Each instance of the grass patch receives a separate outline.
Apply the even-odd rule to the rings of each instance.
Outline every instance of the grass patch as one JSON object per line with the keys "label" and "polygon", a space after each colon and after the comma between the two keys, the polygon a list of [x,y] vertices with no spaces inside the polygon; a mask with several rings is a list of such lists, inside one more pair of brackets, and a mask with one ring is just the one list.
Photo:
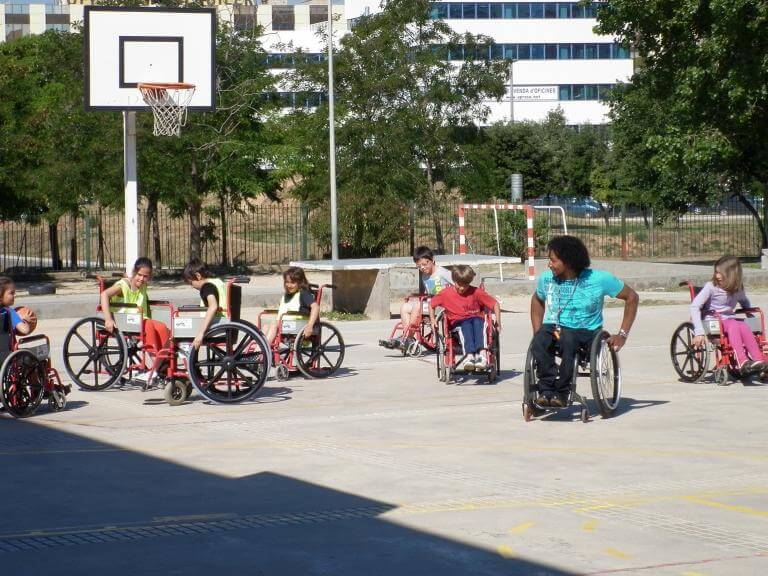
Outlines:
{"label": "grass patch", "polygon": [[369,318],[363,313],[354,313],[339,311],[330,311],[321,313],[321,317],[328,320],[335,321],[355,321],[368,320]]}

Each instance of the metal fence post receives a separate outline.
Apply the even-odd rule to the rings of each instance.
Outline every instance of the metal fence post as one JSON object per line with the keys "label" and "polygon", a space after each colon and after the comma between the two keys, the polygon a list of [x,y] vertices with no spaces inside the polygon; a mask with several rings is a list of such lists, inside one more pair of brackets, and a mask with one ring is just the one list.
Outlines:
{"label": "metal fence post", "polygon": [[308,257],[308,240],[307,225],[309,213],[308,206],[304,203],[300,203],[300,223],[301,237],[300,254],[301,260],[306,260]]}

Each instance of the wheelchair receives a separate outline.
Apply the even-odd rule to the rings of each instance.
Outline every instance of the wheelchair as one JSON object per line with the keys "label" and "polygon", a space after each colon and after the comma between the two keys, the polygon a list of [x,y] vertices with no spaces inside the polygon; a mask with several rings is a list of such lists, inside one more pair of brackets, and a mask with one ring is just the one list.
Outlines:
{"label": "wheelchair", "polygon": [[[437,360],[436,364],[438,380],[447,384],[452,382],[455,375],[460,374],[456,367],[467,357],[462,348],[458,327],[450,328],[445,310],[439,309],[436,315],[436,322],[437,328],[435,336]],[[485,354],[487,367],[484,371],[461,372],[462,375],[469,376],[473,375],[486,379],[487,383],[493,383],[498,377],[500,370],[500,348],[499,335],[493,313],[487,310],[484,313],[484,323],[486,348],[481,353]]]}
{"label": "wheelchair", "polygon": [[[619,404],[621,395],[621,371],[617,352],[607,345],[607,340],[610,335],[607,331],[601,331],[596,334],[589,347],[582,347],[577,351],[568,400],[564,408],[539,406],[536,401],[539,394],[537,371],[537,364],[530,345],[526,357],[524,375],[524,390],[522,408],[523,417],[526,422],[545,414],[572,408],[577,403],[580,407],[580,419],[586,423],[591,417],[586,397],[577,391],[577,381],[579,377],[590,377],[592,396],[602,417],[609,418],[614,414]],[[549,349],[555,356],[558,367],[560,363],[560,351],[557,343],[554,339]]]}
{"label": "wheelchair", "polygon": [[204,334],[200,349],[195,349],[192,345],[207,311],[207,307],[195,305],[180,306],[173,310],[169,345],[158,354],[157,362],[164,361],[164,367],[158,374],[159,382],[163,386],[165,399],[171,405],[183,404],[195,389],[206,399],[219,404],[231,404],[245,401],[259,393],[266,381],[270,366],[269,346],[259,328],[241,318],[242,290],[239,284],[250,282],[248,277],[236,277],[227,279],[227,307],[219,310],[222,315],[214,317]]}
{"label": "wheelchair", "polygon": [[403,356],[407,355],[416,358],[420,357],[427,351],[434,351],[436,348],[435,336],[432,331],[431,325],[429,319],[429,301],[431,296],[423,294],[413,294],[405,298],[406,302],[411,301],[415,302],[421,311],[421,322],[416,326],[403,326],[402,321],[398,321],[393,328],[390,334],[389,340],[399,338],[404,342],[411,340],[407,345],[400,348]]}
{"label": "wheelchair", "polygon": [[[312,379],[324,378],[333,375],[341,366],[345,353],[345,343],[339,330],[330,323],[319,320],[315,325],[311,336],[307,338],[302,334],[308,322],[308,317],[295,314],[285,314],[278,324],[275,339],[270,345],[272,360],[276,369],[276,378],[281,381],[287,380],[292,372],[298,371],[306,377]],[[323,289],[334,289],[334,285],[325,284],[321,285],[310,284],[310,289],[315,297],[315,303],[321,304]],[[277,316],[278,311],[274,309],[265,309],[258,315],[257,326],[261,328],[263,316]]]}
{"label": "wheelchair", "polygon": [[[694,324],[690,321],[684,322],[675,329],[670,344],[670,355],[673,366],[681,381],[691,383],[699,383],[710,373],[715,383],[723,387],[731,383],[731,378],[740,380],[741,376],[734,351],[723,328],[723,318],[716,312],[702,319],[706,337],[705,347],[695,348],[692,343],[694,336]],[[765,319],[763,311],[759,308],[735,310],[734,316],[741,319],[749,326],[762,350],[767,344],[765,336]],[[683,281],[678,285],[687,287],[692,301],[702,289],[689,281]]]}
{"label": "wheelchair", "polygon": [[[116,328],[110,333],[106,331],[104,321],[101,316],[86,317],[76,322],[70,329],[65,337],[63,348],[64,367],[73,382],[81,389],[87,391],[98,391],[105,390],[125,379],[131,380],[134,371],[146,372],[151,370],[156,356],[161,351],[152,349],[144,344],[144,319],[142,313],[135,304],[114,302],[109,304]],[[151,317],[162,322],[170,327],[174,311],[173,307],[168,301],[149,300]],[[111,284],[99,276],[99,295]],[[100,303],[97,307],[97,312],[102,312]]]}
{"label": "wheelchair", "polygon": [[16,338],[11,329],[9,315],[5,313],[5,326],[0,327],[0,393],[0,399],[6,412],[16,418],[24,418],[34,414],[44,399],[48,399],[49,410],[57,412],[65,409],[67,401],[66,397],[72,389],[62,383],[57,371],[52,367],[50,359],[50,340],[43,334]]}

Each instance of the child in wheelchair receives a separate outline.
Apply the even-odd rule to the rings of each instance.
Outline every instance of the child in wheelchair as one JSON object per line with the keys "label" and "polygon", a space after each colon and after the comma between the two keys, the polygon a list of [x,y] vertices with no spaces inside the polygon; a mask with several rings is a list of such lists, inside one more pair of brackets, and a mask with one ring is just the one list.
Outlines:
{"label": "child in wheelchair", "polygon": [[276,321],[270,325],[267,334],[267,342],[272,346],[276,337],[278,324],[284,317],[293,315],[309,317],[303,331],[304,338],[311,338],[321,310],[310,288],[309,282],[303,269],[299,267],[289,267],[283,273],[284,293],[279,304]]}
{"label": "child in wheelchair", "polygon": [[18,311],[13,307],[15,302],[16,288],[11,278],[0,275],[0,365],[11,352],[17,334],[22,336],[30,334],[36,321],[35,313],[26,307]]}
{"label": "child in wheelchair", "polygon": [[734,313],[737,303],[744,309],[751,309],[751,304],[744,290],[742,267],[737,257],[725,256],[715,262],[712,280],[706,283],[690,304],[691,318],[694,328],[694,337],[691,344],[698,349],[706,343],[705,331],[702,320],[716,315],[720,318],[723,331],[734,353],[736,364],[741,376],[768,372],[768,359],[761,348],[755,335],[749,325],[741,319],[735,317]]}
{"label": "child in wheelchair", "polygon": [[495,317],[497,331],[501,331],[501,316],[499,302],[481,288],[472,286],[471,283],[476,274],[469,265],[456,265],[452,272],[453,285],[442,290],[430,299],[430,321],[433,331],[437,330],[435,311],[436,307],[443,307],[448,321],[450,330],[457,329],[462,343],[464,358],[457,369],[469,372],[474,371],[485,371],[488,367],[488,363],[481,351],[488,350],[485,340],[484,309],[492,310]]}

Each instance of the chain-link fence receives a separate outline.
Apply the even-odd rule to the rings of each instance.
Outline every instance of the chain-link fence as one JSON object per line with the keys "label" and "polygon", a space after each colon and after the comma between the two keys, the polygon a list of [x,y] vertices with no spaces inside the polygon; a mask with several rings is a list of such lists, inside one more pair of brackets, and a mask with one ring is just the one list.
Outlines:
{"label": "chain-link fence", "polygon": [[[593,257],[668,260],[714,258],[724,254],[755,256],[760,253],[761,235],[755,219],[749,214],[692,214],[661,220],[650,211],[635,210],[590,213],[566,209],[567,232],[583,238]],[[118,270],[124,267],[124,216],[120,212],[95,210],[77,217],[65,216],[55,225],[17,221],[0,222],[0,270],[21,268],[108,269]],[[254,267],[284,264],[291,260],[326,258],[330,250],[327,244],[312,235],[311,213],[296,205],[274,204],[255,207],[246,211],[227,213],[224,228],[219,215],[204,213],[201,223],[202,257],[210,263],[236,267]],[[525,251],[525,221],[523,213],[467,210],[465,218],[467,249],[472,253],[522,255]],[[435,211],[415,206],[410,209],[407,231],[398,242],[388,246],[384,256],[408,256],[415,246],[424,244],[446,253],[458,252],[458,232],[455,203]],[[147,225],[147,211],[140,211],[140,252],[151,257],[159,268],[180,268],[188,261],[190,250],[190,226],[188,217],[175,217],[161,207],[155,224]],[[537,209],[535,223],[537,254],[542,255],[547,239],[565,230],[560,211]]]}

